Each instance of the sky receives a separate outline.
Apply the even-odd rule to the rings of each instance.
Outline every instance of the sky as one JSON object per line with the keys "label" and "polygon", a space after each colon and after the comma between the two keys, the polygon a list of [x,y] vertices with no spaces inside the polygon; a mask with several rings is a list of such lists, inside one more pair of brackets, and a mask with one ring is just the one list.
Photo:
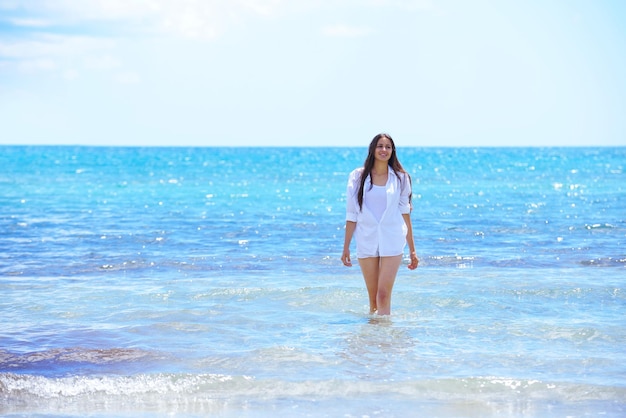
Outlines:
{"label": "sky", "polygon": [[253,146],[366,146],[378,132],[388,132],[399,146],[626,146],[626,0],[81,0],[0,0],[0,145],[14,145]]}

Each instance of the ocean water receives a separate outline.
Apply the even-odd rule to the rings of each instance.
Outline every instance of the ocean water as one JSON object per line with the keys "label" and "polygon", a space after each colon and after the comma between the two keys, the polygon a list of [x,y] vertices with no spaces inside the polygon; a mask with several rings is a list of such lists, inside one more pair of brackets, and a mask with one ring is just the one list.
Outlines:
{"label": "ocean water", "polygon": [[404,148],[399,144],[399,158],[414,180],[413,228],[421,266],[413,272],[402,266],[395,285],[390,318],[368,316],[367,293],[359,270],[341,265],[347,175],[365,159],[366,148],[182,148],[0,147],[0,414],[4,416],[186,416],[254,417],[277,416],[406,417],[625,417],[626,409],[626,148]]}

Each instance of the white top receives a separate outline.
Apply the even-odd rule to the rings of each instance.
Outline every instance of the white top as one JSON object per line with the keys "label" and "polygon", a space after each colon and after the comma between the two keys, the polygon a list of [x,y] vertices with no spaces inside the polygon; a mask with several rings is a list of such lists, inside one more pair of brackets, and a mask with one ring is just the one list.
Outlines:
{"label": "white top", "polygon": [[364,191],[363,203],[372,213],[379,222],[386,208],[386,187],[384,186],[373,185],[372,188],[366,187]]}
{"label": "white top", "polygon": [[[388,179],[385,186],[386,198],[384,210],[379,220],[366,203],[363,206],[363,210],[359,209],[357,193],[363,168],[359,168],[351,172],[348,181],[346,199],[347,197],[346,220],[356,222],[355,236],[357,247],[357,258],[363,258],[377,256],[394,256],[403,254],[406,238],[407,228],[402,215],[410,213],[409,197],[411,193],[411,187],[408,175],[404,173],[399,173],[400,179],[388,165]],[[369,175],[364,183],[364,201],[371,184],[371,180]]]}

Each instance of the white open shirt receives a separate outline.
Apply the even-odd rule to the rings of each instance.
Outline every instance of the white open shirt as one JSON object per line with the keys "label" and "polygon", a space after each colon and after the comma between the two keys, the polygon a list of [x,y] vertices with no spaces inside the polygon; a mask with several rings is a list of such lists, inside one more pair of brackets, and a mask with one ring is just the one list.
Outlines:
{"label": "white open shirt", "polygon": [[[348,182],[346,195],[347,199],[346,220],[356,222],[355,236],[358,258],[394,256],[403,254],[406,243],[407,228],[402,215],[410,213],[409,197],[411,193],[411,187],[408,175],[400,172],[401,181],[392,169],[388,165],[388,179],[386,185],[386,208],[379,221],[364,204],[361,211],[359,207],[357,193],[363,168],[358,168],[351,172]],[[369,174],[364,184],[365,190],[369,189],[371,182]]]}

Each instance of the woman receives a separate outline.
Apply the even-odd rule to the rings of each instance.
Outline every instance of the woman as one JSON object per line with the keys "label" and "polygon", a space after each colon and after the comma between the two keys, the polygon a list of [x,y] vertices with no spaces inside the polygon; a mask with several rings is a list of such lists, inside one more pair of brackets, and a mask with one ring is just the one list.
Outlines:
{"label": "woman", "polygon": [[355,170],[350,174],[347,189],[347,208],[344,247],[341,259],[345,266],[351,267],[350,246],[353,235],[356,235],[357,256],[369,295],[370,314],[389,315],[392,290],[397,272],[402,261],[405,243],[409,244],[410,256],[409,270],[417,268],[419,261],[415,251],[410,215],[411,207],[411,179],[398,160],[394,143],[389,135],[382,133],[373,138],[369,146],[369,151],[363,167]]}

